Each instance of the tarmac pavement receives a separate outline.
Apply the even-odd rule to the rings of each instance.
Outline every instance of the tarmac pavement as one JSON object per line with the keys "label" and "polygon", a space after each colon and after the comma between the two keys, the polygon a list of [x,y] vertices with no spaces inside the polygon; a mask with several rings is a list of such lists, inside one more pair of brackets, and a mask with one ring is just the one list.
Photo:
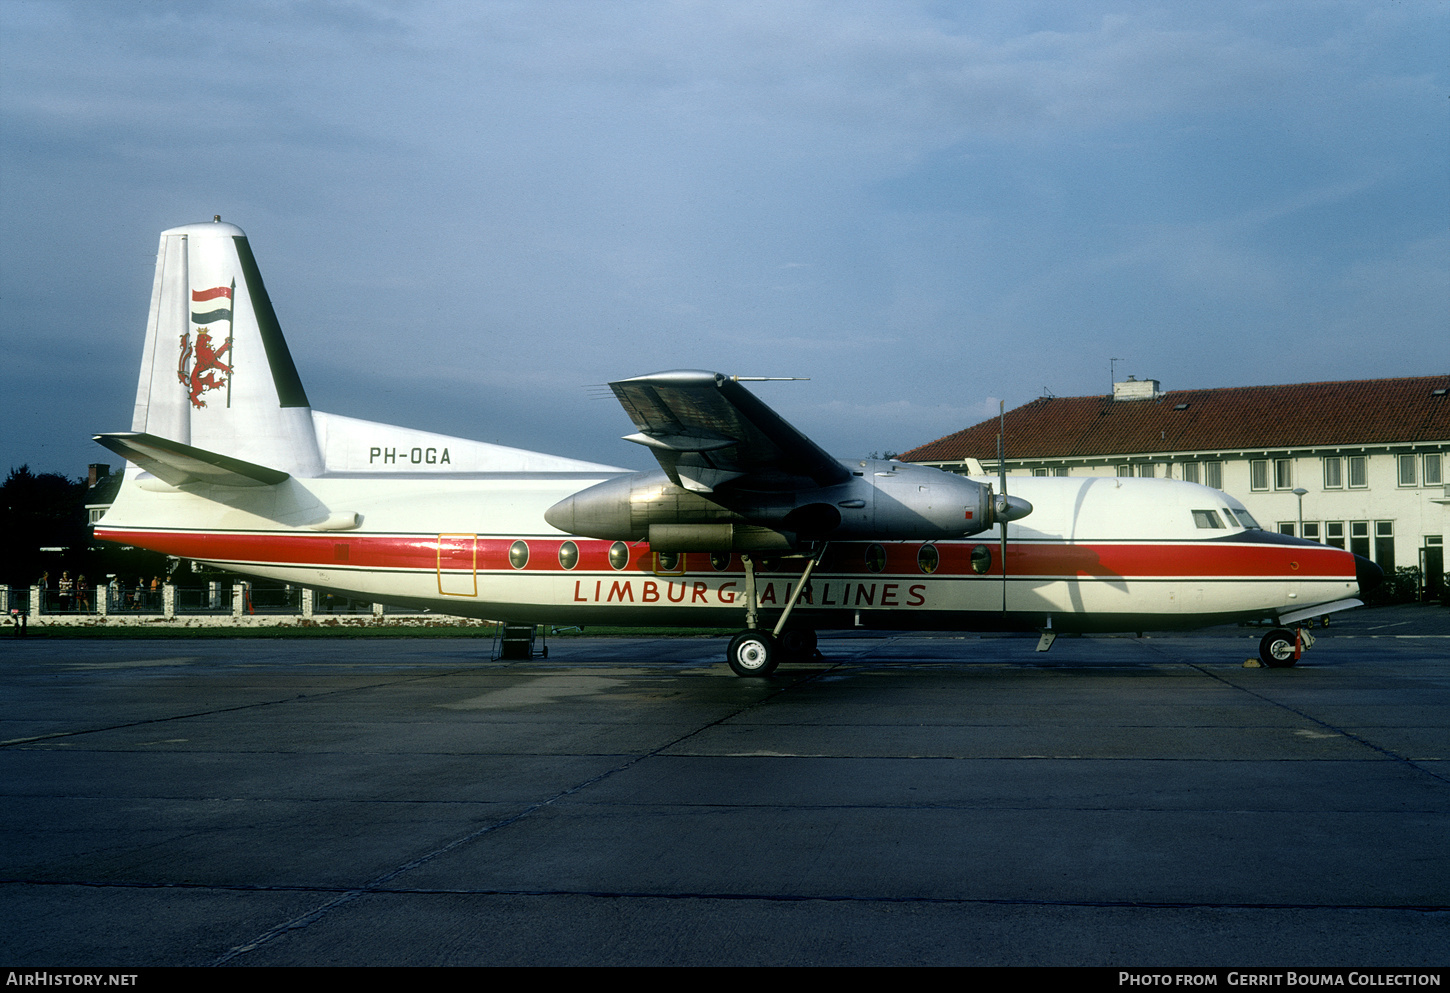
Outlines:
{"label": "tarmac pavement", "polygon": [[0,965],[912,964],[1178,966],[1445,966],[1450,954],[1450,609],[1408,606],[1341,613],[1296,669],[1244,668],[1261,632],[1228,627],[1188,636],[1059,639],[1049,654],[1034,653],[1035,638],[850,632],[821,635],[822,661],[782,667],[771,680],[738,679],[723,665],[724,639],[552,638],[548,660],[488,662],[488,640],[5,640],[0,656]]}

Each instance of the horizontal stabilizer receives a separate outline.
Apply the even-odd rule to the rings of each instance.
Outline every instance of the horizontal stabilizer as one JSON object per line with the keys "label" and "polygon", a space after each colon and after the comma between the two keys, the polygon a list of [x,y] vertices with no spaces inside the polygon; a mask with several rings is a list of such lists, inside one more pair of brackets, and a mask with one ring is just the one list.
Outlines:
{"label": "horizontal stabilizer", "polygon": [[95,435],[95,441],[162,480],[174,486],[196,483],[240,487],[275,485],[289,479],[288,473],[201,449],[146,433],[128,432]]}

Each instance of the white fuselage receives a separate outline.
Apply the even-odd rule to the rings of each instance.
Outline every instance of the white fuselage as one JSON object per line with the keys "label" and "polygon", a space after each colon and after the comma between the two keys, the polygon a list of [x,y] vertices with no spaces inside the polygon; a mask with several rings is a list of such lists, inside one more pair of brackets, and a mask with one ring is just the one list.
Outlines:
{"label": "white fuselage", "polygon": [[[383,474],[334,473],[260,489],[192,485],[177,490],[131,468],[118,499],[97,528],[97,536],[255,576],[448,614],[524,622],[738,626],[744,615],[744,575],[739,555],[653,554],[647,544],[571,537],[545,524],[543,512],[561,499],[612,476],[611,471],[452,473],[424,468]],[[1050,628],[1063,631],[1191,627],[1268,616],[1352,597],[1357,591],[1354,557],[1340,550],[1227,524],[1243,507],[1217,490],[1166,479],[1012,478],[1012,491],[1035,507],[1029,519],[1009,524],[1005,579],[997,528],[959,540],[831,543],[794,615],[799,624],[820,628],[855,626],[930,629]],[[761,613],[783,610],[805,563],[802,558],[758,559]],[[331,529],[340,515],[360,521],[355,529]]]}

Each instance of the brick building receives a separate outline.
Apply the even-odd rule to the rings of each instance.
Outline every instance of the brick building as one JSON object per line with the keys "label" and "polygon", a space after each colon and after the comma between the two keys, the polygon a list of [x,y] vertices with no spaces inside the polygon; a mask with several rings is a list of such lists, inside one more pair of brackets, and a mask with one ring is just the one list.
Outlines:
{"label": "brick building", "polygon": [[[1006,413],[1006,458],[1009,474],[1092,476],[1115,475],[1157,476],[1203,483],[1236,495],[1263,525],[1369,556],[1388,572],[1403,566],[1420,566],[1431,591],[1438,591],[1445,569],[1443,539],[1450,526],[1450,487],[1445,479],[1450,447],[1450,375],[1162,392],[1157,380],[1115,382],[1113,395],[1038,399]],[[901,454],[899,459],[960,472],[995,471],[998,421],[994,418]]]}

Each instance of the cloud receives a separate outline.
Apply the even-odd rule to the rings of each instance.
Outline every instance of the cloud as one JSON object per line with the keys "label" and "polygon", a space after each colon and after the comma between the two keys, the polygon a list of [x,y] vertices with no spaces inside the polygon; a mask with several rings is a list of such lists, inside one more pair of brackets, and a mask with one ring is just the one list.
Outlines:
{"label": "cloud", "polygon": [[[339,412],[431,427],[612,461],[579,445],[614,446],[615,424],[568,398],[585,384],[677,366],[814,377],[805,390],[768,392],[805,431],[844,451],[906,447],[981,419],[989,395],[1026,403],[1046,385],[1060,395],[1103,391],[1109,355],[1142,374],[1234,386],[1261,369],[1301,368],[1312,353],[1316,379],[1356,375],[1346,351],[1305,345],[1371,325],[1397,329],[1375,352],[1381,368],[1411,375],[1443,347],[1446,195],[1443,119],[1445,7],[1235,3],[1149,7],[1123,3],[970,5],[863,2],[393,4],[389,3],[0,4],[0,340],[7,349],[9,404],[52,409],[24,438],[0,438],[0,460],[27,461],[26,444],[83,453],[89,431],[125,425],[140,344],[157,230],[219,213],[246,228],[313,400]],[[88,383],[101,368],[120,385],[55,405],[55,381]],[[68,304],[79,287],[103,308],[79,326]]]}

